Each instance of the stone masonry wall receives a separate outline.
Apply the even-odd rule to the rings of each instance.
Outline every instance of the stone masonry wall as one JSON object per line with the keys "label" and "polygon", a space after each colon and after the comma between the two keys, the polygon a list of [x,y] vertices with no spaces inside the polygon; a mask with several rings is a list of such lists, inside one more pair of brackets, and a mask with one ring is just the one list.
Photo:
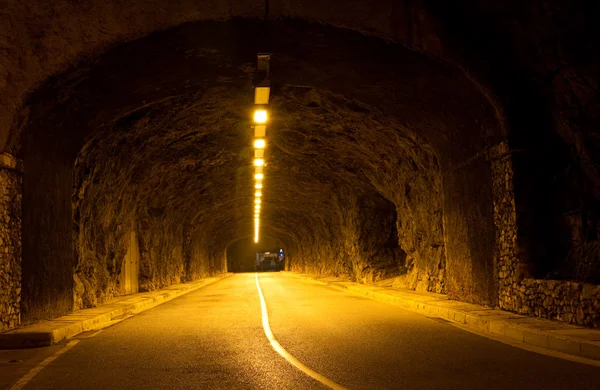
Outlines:
{"label": "stone masonry wall", "polygon": [[566,322],[567,323],[597,328],[600,327],[600,286],[567,281],[528,279],[518,282],[518,288],[513,291],[513,311],[523,314]]}
{"label": "stone masonry wall", "polygon": [[513,189],[513,173],[509,148],[505,141],[490,150],[489,155],[493,177],[493,190],[494,220],[497,230],[497,240],[495,262],[499,288],[499,308],[522,314],[560,321],[573,324],[591,327],[600,327],[600,286],[568,281],[528,279],[528,265],[520,261],[518,256],[516,212]]}
{"label": "stone masonry wall", "polygon": [[0,332],[9,330],[18,326],[20,321],[21,279],[21,174],[13,169],[0,167]]}
{"label": "stone masonry wall", "polygon": [[488,156],[492,172],[494,222],[496,229],[495,266],[498,279],[498,301],[500,308],[514,311],[512,293],[517,287],[518,261],[515,253],[517,237],[516,211],[513,190],[513,173],[509,148],[505,141],[489,149]]}

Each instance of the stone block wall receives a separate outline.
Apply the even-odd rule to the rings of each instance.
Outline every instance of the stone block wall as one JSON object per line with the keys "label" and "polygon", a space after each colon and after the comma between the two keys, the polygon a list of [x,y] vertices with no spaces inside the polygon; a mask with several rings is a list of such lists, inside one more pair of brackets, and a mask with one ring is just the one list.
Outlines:
{"label": "stone block wall", "polygon": [[593,327],[600,327],[600,286],[561,280],[541,280],[528,277],[530,265],[519,259],[518,252],[517,217],[513,189],[513,173],[509,148],[504,141],[490,150],[489,155],[493,177],[493,190],[494,220],[497,230],[495,264],[499,284],[498,291],[500,308],[521,314],[561,321],[572,324]]}
{"label": "stone block wall", "polygon": [[510,151],[507,142],[502,142],[489,150],[488,157],[491,166],[494,219],[494,224],[496,228],[496,241],[494,257],[495,270],[498,280],[498,303],[501,309],[512,310],[512,292],[517,287],[518,273],[518,262],[515,253],[517,238],[516,212],[513,188],[513,174]]}
{"label": "stone block wall", "polygon": [[600,286],[568,281],[525,279],[518,283],[518,288],[513,291],[512,305],[515,311],[522,314],[561,321],[572,324],[598,328],[600,324]]}
{"label": "stone block wall", "polygon": [[0,332],[9,330],[18,326],[20,322],[21,276],[21,192],[21,173],[9,168],[0,167]]}

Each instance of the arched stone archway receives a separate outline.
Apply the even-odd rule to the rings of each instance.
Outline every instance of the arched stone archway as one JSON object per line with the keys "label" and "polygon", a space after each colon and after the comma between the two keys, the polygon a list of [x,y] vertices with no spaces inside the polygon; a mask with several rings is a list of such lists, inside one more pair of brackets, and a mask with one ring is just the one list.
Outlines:
{"label": "arched stone archway", "polygon": [[[273,179],[290,186],[270,194],[274,203],[269,215],[273,234],[285,234],[297,247],[297,269],[348,274],[360,281],[374,252],[359,251],[360,226],[359,199],[381,197],[396,206],[398,245],[422,272],[415,277],[426,287],[444,270],[445,289],[455,298],[553,318],[564,318],[559,309],[539,307],[548,285],[527,277],[572,277],[572,270],[560,270],[562,257],[595,242],[592,232],[598,221],[598,167],[594,129],[598,98],[593,56],[586,46],[599,31],[586,29],[593,5],[553,10],[547,5],[528,4],[518,10],[506,2],[466,2],[459,5],[426,1],[384,3],[356,0],[351,4],[271,2],[274,79],[274,124]],[[127,233],[123,219],[143,215],[137,222],[159,230],[170,217],[177,248],[171,248],[151,233],[156,249],[148,258],[182,257],[176,266],[168,262],[148,273],[157,284],[218,271],[226,241],[247,234],[249,221],[245,219],[244,168],[247,140],[240,136],[248,126],[248,91],[259,31],[255,18],[262,16],[262,4],[155,1],[144,6],[133,0],[114,7],[111,3],[93,2],[84,7],[66,1],[61,7],[23,2],[10,4],[3,16],[10,26],[0,40],[9,54],[0,58],[0,146],[24,159],[24,312],[26,321],[49,317],[71,310],[73,293],[72,268],[85,264],[92,275],[111,261],[114,267],[84,290],[101,300],[117,267],[121,237]],[[2,240],[11,243],[5,259],[19,259],[19,164],[5,155],[3,187],[14,206]],[[72,247],[85,234],[97,243],[75,254],[94,261],[73,262]],[[192,211],[190,198],[207,200],[207,208]],[[568,238],[586,226],[582,242],[570,243]],[[18,306],[19,293],[11,287],[9,304]],[[144,144],[143,158],[126,154]],[[73,209],[77,228],[73,240],[70,214]],[[570,317],[566,320],[589,324],[592,319]],[[109,230],[113,236],[106,242],[96,241]],[[533,285],[535,293],[524,296],[520,291]],[[545,50],[549,47],[569,45],[569,50]],[[560,284],[571,293],[581,287]],[[230,172],[232,179],[221,179],[219,172]],[[203,176],[202,184],[184,178]],[[551,236],[555,249],[543,244]],[[70,197],[75,173],[75,198]],[[189,194],[171,192],[185,187]],[[215,23],[240,17],[249,19]]]}
{"label": "arched stone archway", "polygon": [[[34,319],[70,310],[72,263],[87,295],[101,296],[109,291],[122,249],[120,236],[128,231],[122,220],[136,218],[140,231],[143,277],[149,280],[149,288],[225,269],[215,260],[230,238],[246,234],[250,224],[246,147],[249,143],[248,98],[258,24],[252,21],[212,22],[190,24],[119,46],[108,53],[55,78],[30,98],[28,122],[19,138],[24,162],[24,262],[25,306]],[[377,270],[367,270],[377,248],[357,248],[353,241],[360,240],[360,197],[380,196],[395,205],[400,221],[393,221],[404,249],[426,286],[448,266],[448,290],[454,297],[487,304],[495,301],[494,251],[495,237],[489,150],[505,138],[496,118],[494,109],[476,87],[452,66],[353,32],[296,21],[272,24],[273,70],[272,167],[266,194],[266,221],[276,231],[291,231],[300,247],[305,269],[333,272],[364,280],[385,275]],[[71,179],[76,155],[75,182],[76,259],[73,264],[69,233],[71,226]],[[62,309],[43,300],[63,301]],[[159,265],[169,257],[180,260]],[[390,233],[386,227],[381,233],[386,240]],[[39,222],[43,215],[52,224]],[[204,253],[194,249],[200,242]],[[49,270],[57,274],[46,280]]]}

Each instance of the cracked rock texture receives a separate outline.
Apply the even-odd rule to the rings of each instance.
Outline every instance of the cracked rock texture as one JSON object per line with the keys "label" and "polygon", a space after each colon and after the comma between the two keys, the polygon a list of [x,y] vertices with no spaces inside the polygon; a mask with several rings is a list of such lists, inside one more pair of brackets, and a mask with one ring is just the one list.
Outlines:
{"label": "cracked rock texture", "polygon": [[20,321],[21,277],[21,202],[21,175],[14,170],[0,167],[0,294],[0,332],[16,327]]}
{"label": "cracked rock texture", "polygon": [[[293,207],[308,216],[313,215],[322,216],[311,224],[294,224],[294,233],[298,238],[297,254],[291,261],[291,269],[296,271],[344,276],[362,282],[369,283],[402,275],[400,282],[409,288],[429,291],[444,292],[444,264],[441,210],[441,182],[438,162],[431,147],[420,145],[418,139],[402,133],[402,125],[390,118],[384,117],[377,109],[332,93],[312,88],[285,87],[281,91],[282,98],[274,97],[272,106],[278,117],[270,151],[272,160],[266,192],[267,207],[272,201],[278,214],[266,219],[289,218],[283,210]],[[295,178],[283,188],[269,183],[283,183],[288,176]]]}

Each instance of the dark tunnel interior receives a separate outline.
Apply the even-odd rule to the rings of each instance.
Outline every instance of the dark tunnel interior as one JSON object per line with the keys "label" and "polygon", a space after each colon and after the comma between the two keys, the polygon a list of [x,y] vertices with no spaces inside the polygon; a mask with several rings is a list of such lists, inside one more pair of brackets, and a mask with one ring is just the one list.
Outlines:
{"label": "dark tunnel interior", "polygon": [[[6,149],[23,162],[22,321],[29,323],[100,304],[123,293],[124,258],[139,260],[139,291],[148,291],[230,271],[248,271],[255,252],[280,247],[286,250],[285,270],[333,276],[370,284],[386,281],[411,290],[447,294],[454,299],[551,318],[557,313],[540,311],[527,296],[511,297],[522,286],[548,280],[600,284],[598,160],[594,156],[598,134],[584,129],[575,136],[565,127],[552,130],[566,111],[536,79],[522,69],[523,58],[499,40],[492,25],[476,36],[445,13],[475,12],[441,5],[431,8],[456,50],[452,57],[342,27],[293,18],[271,20],[268,31],[271,56],[271,96],[261,224],[261,243],[253,244],[252,98],[257,53],[265,50],[263,24],[255,18],[242,18],[220,21],[191,21],[114,44],[105,51],[80,58],[74,65],[49,77],[29,95],[11,128]],[[587,315],[576,321],[591,326],[600,319]],[[577,81],[562,80],[569,91]]]}

